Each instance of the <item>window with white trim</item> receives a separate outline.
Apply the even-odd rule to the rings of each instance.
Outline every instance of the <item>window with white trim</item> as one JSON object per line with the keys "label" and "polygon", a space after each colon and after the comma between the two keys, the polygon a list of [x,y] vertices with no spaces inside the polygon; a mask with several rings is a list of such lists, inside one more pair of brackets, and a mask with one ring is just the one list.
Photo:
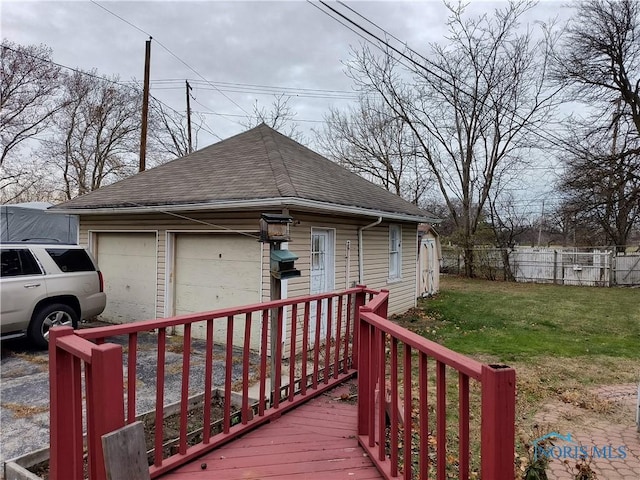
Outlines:
{"label": "window with white trim", "polygon": [[402,263],[401,252],[401,239],[402,235],[401,226],[392,224],[393,225],[389,225],[389,279],[392,280],[401,278],[401,267]]}

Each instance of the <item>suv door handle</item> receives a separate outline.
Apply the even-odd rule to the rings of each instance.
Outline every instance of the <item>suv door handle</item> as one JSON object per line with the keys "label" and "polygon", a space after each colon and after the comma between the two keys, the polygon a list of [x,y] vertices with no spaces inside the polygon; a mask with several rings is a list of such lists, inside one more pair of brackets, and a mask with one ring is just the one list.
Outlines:
{"label": "suv door handle", "polygon": [[24,288],[35,288],[40,286],[42,284],[38,283],[33,283],[35,284],[26,284],[25,283]]}

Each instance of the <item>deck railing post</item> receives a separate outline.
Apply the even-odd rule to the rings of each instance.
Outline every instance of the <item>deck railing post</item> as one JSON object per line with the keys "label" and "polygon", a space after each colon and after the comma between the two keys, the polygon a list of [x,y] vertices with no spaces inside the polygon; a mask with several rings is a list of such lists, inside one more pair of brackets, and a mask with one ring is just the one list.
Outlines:
{"label": "deck railing post", "polygon": [[515,369],[502,365],[483,365],[481,378],[482,388],[482,397],[481,456],[482,460],[481,477],[493,480],[512,480],[514,475],[515,427],[515,388],[516,380]]}
{"label": "deck railing post", "polygon": [[385,301],[381,304],[379,308],[375,313],[379,316],[385,319],[387,319],[388,315],[389,289],[381,289],[380,294],[385,296]]}
{"label": "deck railing post", "polygon": [[82,407],[80,360],[69,353],[57,347],[57,339],[69,335],[73,335],[73,329],[69,327],[58,327],[50,329],[49,336],[49,363],[50,397],[50,479],[55,480],[82,480],[83,474]]}
{"label": "deck railing post", "polygon": [[358,342],[358,355],[361,360],[358,370],[358,435],[366,435],[373,434],[373,432],[369,432],[368,423],[370,403],[370,368],[372,368],[370,356],[371,352],[371,329],[369,324],[360,318],[363,312],[372,313],[371,309],[365,306],[361,306],[357,311],[357,320],[359,341]]}
{"label": "deck railing post", "polygon": [[357,370],[358,368],[359,344],[360,318],[359,310],[366,302],[366,294],[364,290],[366,287],[364,284],[355,286],[361,290],[355,294],[354,317],[355,321],[354,323],[352,363],[353,368]]}
{"label": "deck railing post", "polygon": [[101,438],[104,434],[109,433],[124,426],[124,400],[122,346],[114,344],[103,344],[92,347],[92,357],[91,366],[87,365],[87,421],[90,480],[106,480],[106,475]]}

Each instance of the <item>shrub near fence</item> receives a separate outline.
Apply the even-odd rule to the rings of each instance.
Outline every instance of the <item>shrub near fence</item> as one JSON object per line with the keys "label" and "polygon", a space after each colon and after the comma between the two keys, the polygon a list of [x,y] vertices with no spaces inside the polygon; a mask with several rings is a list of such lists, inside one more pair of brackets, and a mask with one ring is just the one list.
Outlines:
{"label": "shrub near fence", "polygon": [[[514,279],[518,282],[551,283],[566,285],[595,286],[610,286],[614,285],[633,286],[640,285],[640,254],[631,254],[617,253],[607,250],[593,249],[589,251],[564,250],[560,248],[517,248],[508,252],[509,263]],[[499,279],[507,280],[507,276],[503,259],[503,250],[495,248],[475,248],[474,253],[474,272],[476,276],[492,280]],[[464,270],[464,258],[462,249],[455,247],[443,247],[441,271],[445,273],[462,274]]]}

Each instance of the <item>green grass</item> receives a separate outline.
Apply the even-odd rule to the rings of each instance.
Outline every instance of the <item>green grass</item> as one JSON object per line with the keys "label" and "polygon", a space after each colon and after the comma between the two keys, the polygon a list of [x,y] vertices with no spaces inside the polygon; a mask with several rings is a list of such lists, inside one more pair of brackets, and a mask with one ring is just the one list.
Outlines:
{"label": "green grass", "polygon": [[[576,287],[498,282],[445,276],[441,278],[441,291],[436,297],[420,301],[418,307],[392,319],[399,324],[427,338],[484,363],[506,363],[516,370],[517,399],[516,404],[516,448],[519,463],[531,453],[527,448],[533,438],[540,437],[539,432],[564,431],[580,432],[596,421],[627,425],[635,415],[632,409],[597,395],[594,388],[603,385],[636,384],[640,378],[640,289]],[[540,425],[538,413],[563,407],[562,414],[553,425]],[[450,405],[456,406],[457,376],[450,374],[447,381]],[[457,410],[448,409],[451,446],[455,447]],[[479,421],[479,392],[472,389],[472,419]],[[479,448],[479,428],[472,428],[472,452]]]}
{"label": "green grass", "polygon": [[440,294],[435,298],[422,301],[417,311],[402,317],[401,323],[424,336],[459,352],[471,355],[487,354],[503,362],[527,360],[532,357],[549,356],[569,358],[599,356],[640,359],[640,290],[628,288],[599,288],[495,282],[443,276]]}

